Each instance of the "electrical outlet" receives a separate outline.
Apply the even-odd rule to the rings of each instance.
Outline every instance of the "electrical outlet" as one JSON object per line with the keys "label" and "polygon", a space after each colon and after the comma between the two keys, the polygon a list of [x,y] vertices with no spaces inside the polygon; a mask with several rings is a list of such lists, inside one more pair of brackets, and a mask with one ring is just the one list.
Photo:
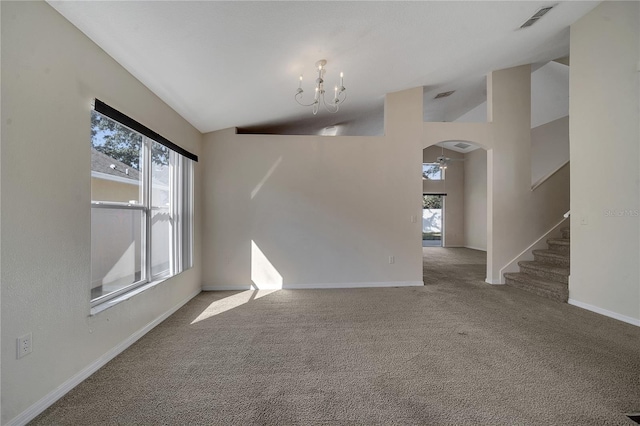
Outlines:
{"label": "electrical outlet", "polygon": [[389,264],[394,264],[395,262],[395,257],[393,256],[389,256]]}
{"label": "electrical outlet", "polygon": [[411,222],[413,223],[417,223],[417,217],[416,215],[412,215],[411,218]]}
{"label": "electrical outlet", "polygon": [[19,359],[32,352],[32,333],[27,334],[17,338],[17,358]]}

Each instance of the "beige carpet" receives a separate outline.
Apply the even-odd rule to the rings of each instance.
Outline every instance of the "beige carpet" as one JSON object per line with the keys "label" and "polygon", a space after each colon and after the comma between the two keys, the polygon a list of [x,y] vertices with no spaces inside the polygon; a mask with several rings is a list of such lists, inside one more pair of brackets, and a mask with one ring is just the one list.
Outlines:
{"label": "beige carpet", "polygon": [[425,248],[425,287],[405,288],[325,290],[282,290],[270,293],[234,292],[203,293],[51,407],[32,423],[41,425],[166,424],[328,424],[387,424],[634,425],[623,413],[640,410],[640,328],[504,286],[484,284],[484,253],[465,249]]}

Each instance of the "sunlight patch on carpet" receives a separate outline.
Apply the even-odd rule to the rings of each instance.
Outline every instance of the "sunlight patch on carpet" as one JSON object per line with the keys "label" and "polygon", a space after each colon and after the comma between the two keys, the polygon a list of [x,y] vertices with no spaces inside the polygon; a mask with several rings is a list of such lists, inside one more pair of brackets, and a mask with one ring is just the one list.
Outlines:
{"label": "sunlight patch on carpet", "polygon": [[189,324],[194,324],[222,313],[265,296],[279,290],[275,289],[270,289],[268,290],[247,290],[213,302]]}

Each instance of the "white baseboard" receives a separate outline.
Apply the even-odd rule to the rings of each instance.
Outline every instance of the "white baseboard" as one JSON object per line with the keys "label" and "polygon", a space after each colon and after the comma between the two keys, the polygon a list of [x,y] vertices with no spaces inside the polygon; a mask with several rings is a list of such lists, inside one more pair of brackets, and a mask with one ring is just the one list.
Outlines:
{"label": "white baseboard", "polygon": [[630,317],[611,311],[601,308],[582,302],[573,299],[569,299],[568,302],[571,305],[579,307],[602,315],[636,326],[640,326],[640,319]]}
{"label": "white baseboard", "polygon": [[238,286],[222,285],[220,286],[202,286],[202,291],[238,291],[255,290],[259,290],[255,287],[251,286]]}
{"label": "white baseboard", "polygon": [[170,316],[194,297],[201,292],[198,290],[155,319],[104,354],[96,360],[72,377],[8,422],[5,426],[21,426],[26,424],[32,420],[83,381],[142,337],[160,323]]}
{"label": "white baseboard", "polygon": [[496,285],[504,285],[504,282],[501,282],[500,278],[492,280],[491,280],[487,278],[486,280],[485,278],[485,282],[489,284]]}
{"label": "white baseboard", "polygon": [[[366,288],[397,287],[418,286],[422,286],[425,284],[421,281],[397,281],[395,282],[367,282],[345,283],[328,283],[292,284],[285,284],[282,289],[329,289],[352,288]],[[234,286],[224,285],[211,285],[202,287],[202,291],[235,291],[258,290],[258,288],[254,285],[238,285]],[[260,288],[260,290],[272,290],[275,288]]]}
{"label": "white baseboard", "polygon": [[463,247],[474,250],[486,252],[487,250],[486,248],[482,248],[471,246],[467,246],[469,245]]}

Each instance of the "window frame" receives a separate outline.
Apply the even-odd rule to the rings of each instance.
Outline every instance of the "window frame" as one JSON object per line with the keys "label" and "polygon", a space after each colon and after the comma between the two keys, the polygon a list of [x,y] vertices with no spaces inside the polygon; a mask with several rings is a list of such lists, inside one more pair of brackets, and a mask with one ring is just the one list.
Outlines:
{"label": "window frame", "polygon": [[[147,276],[147,267],[141,267],[141,279],[114,291],[95,298],[90,300],[90,306],[93,307],[109,301],[150,282]],[[144,206],[125,203],[111,202],[100,202],[91,200],[91,209],[106,209],[129,210],[134,210],[141,211],[143,220],[145,224],[148,222],[147,217],[148,213]],[[146,225],[141,228],[143,232],[141,244],[142,243],[141,254],[142,258],[141,265],[144,265],[146,261],[145,257],[147,252]]]}
{"label": "window frame", "polygon": [[[113,303],[115,299],[135,291],[144,286],[161,282],[193,267],[194,198],[194,168],[193,163],[197,161],[197,157],[169,141],[132,119],[96,99],[91,113],[99,114],[104,118],[110,120],[142,137],[139,173],[142,178],[140,182],[141,188],[139,201],[135,203],[95,200],[91,199],[91,209],[111,209],[140,211],[142,216],[140,251],[140,279],[119,289],[94,298],[90,295],[90,305],[92,309],[100,305]],[[169,268],[155,274],[152,271],[152,233],[153,207],[152,202],[153,180],[153,168],[152,151],[155,142],[168,149],[169,185]],[[121,121],[115,117],[126,118]]]}
{"label": "window frame", "polygon": [[[439,167],[439,163],[437,162],[434,163],[430,162],[423,162],[423,178],[424,180],[435,181],[440,181],[445,180],[445,169]],[[434,179],[426,177],[425,176],[425,166],[434,166],[439,168],[440,175],[439,179]]]}

